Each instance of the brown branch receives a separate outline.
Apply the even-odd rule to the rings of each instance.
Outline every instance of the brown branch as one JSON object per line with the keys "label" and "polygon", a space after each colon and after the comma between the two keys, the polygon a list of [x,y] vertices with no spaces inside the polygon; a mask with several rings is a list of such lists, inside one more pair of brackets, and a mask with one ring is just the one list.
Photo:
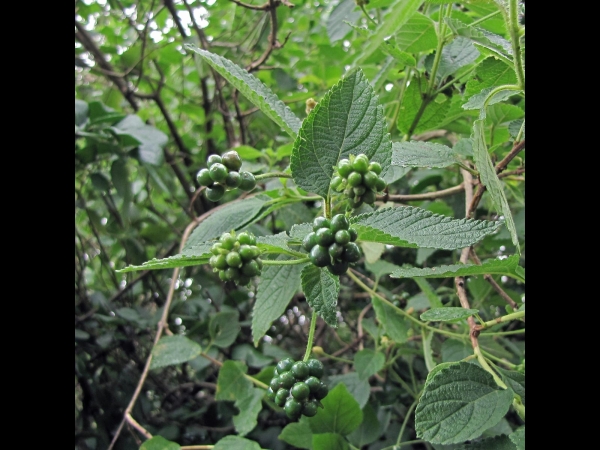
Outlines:
{"label": "brown branch", "polygon": [[269,7],[265,9],[269,14],[271,27],[271,31],[268,38],[268,46],[262,55],[256,60],[249,64],[245,69],[249,72],[257,70],[268,58],[275,48],[280,48],[284,46],[277,41],[277,36],[278,26],[276,9],[280,4],[280,0],[269,0]]}
{"label": "brown branch", "polygon": [[409,201],[432,200],[453,195],[464,191],[464,183],[460,183],[462,184],[450,188],[434,192],[430,192],[428,193],[407,195],[397,194],[392,195],[388,194],[378,195],[376,200],[383,201],[407,202]]}
{"label": "brown branch", "polygon": [[[503,299],[515,310],[517,310],[518,306],[514,300],[503,290],[493,278],[490,274],[485,274],[484,278]],[[481,262],[473,248],[471,248],[470,253],[471,258],[477,265],[481,265]]]}

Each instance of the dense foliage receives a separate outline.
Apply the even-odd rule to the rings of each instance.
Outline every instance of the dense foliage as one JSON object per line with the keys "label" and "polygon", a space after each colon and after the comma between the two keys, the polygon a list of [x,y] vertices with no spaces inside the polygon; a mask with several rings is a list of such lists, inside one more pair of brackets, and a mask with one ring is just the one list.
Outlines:
{"label": "dense foliage", "polygon": [[513,0],[346,0],[317,2],[277,0],[78,0],[75,5],[75,449],[316,449],[524,449],[525,398],[524,77],[524,2]]}

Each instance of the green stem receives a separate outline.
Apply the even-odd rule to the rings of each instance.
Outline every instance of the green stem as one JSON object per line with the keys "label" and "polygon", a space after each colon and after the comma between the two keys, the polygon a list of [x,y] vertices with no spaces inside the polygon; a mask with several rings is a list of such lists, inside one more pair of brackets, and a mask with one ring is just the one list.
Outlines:
{"label": "green stem", "polygon": [[292,178],[292,174],[290,173],[278,172],[272,172],[270,173],[261,174],[256,176],[255,175],[255,180],[258,181],[270,178]]}
{"label": "green stem", "polygon": [[398,307],[392,303],[387,299],[371,289],[365,284],[355,275],[350,271],[348,271],[347,274],[351,279],[363,289],[367,292],[373,296],[375,296],[398,312],[402,315],[410,320],[419,326],[429,330],[437,333],[442,334],[464,340],[468,338],[468,336],[439,329],[430,326],[413,317],[405,311]]}
{"label": "green stem", "polygon": [[406,381],[404,381],[392,368],[389,372],[389,374],[392,379],[392,380],[397,382],[416,400],[419,398],[419,395],[413,391]]}
{"label": "green stem", "polygon": [[467,26],[471,27],[474,26],[475,26],[501,13],[501,10],[498,10],[494,12],[489,14],[488,15],[476,20]]}
{"label": "green stem", "polygon": [[398,437],[397,441],[396,446],[400,446],[402,443],[401,444],[401,439],[409,419],[415,407],[417,406],[419,398],[417,397],[413,403],[412,403],[407,412],[403,421]]}
{"label": "green stem", "polygon": [[307,345],[304,357],[303,356],[303,360],[305,363],[309,359],[312,349],[313,340],[315,332],[316,327],[317,317],[316,311],[313,310],[311,320]]}
{"label": "green stem", "polygon": [[481,350],[482,354],[489,359],[493,360],[499,363],[504,365],[510,369],[512,370],[516,370],[517,366],[517,365],[511,363],[495,356],[492,354],[482,349]]}
{"label": "green stem", "polygon": [[520,30],[520,26],[518,22],[518,0],[509,0],[509,10],[507,26],[510,35],[513,52],[513,61],[518,83],[523,92],[525,89],[524,72],[521,55],[521,47],[519,42]]}
{"label": "green stem", "polygon": [[433,91],[435,82],[436,74],[439,67],[440,59],[441,61],[442,50],[445,44],[445,36],[447,28],[446,24],[444,19],[449,16],[452,8],[452,4],[449,4],[446,8],[445,12],[443,15],[440,10],[438,33],[438,42],[430,76],[430,78],[426,94],[427,97],[429,97]]}
{"label": "green stem", "polygon": [[262,260],[264,266],[265,265],[291,265],[302,264],[310,261],[310,257],[304,257],[306,258],[302,258],[294,260]]}
{"label": "green stem", "polygon": [[366,10],[365,9],[363,4],[361,4],[359,5],[362,11],[369,20],[370,20],[377,28],[378,24],[373,18],[372,19]]}
{"label": "green stem", "polygon": [[477,357],[478,361],[484,370],[491,374],[495,381],[497,385],[504,389],[508,389],[506,385],[498,376],[495,372],[489,365],[485,359],[478,345],[474,348],[474,352]]}
{"label": "green stem", "polygon": [[499,86],[493,89],[487,96],[484,102],[483,107],[482,109],[486,109],[489,103],[495,95],[496,94],[504,90],[511,90],[518,91],[523,89],[519,86],[515,85],[502,85],[504,86]]}
{"label": "green stem", "polygon": [[517,311],[517,312],[506,315],[490,321],[484,322],[477,329],[484,329],[500,323],[507,322],[513,320],[519,319],[525,316],[525,311]]}
{"label": "green stem", "polygon": [[523,122],[515,139],[515,142],[520,142],[522,139],[525,129],[525,120],[523,120]]}
{"label": "green stem", "polygon": [[514,408],[523,421],[525,421],[525,404],[524,406],[520,399],[515,398],[512,404]]}
{"label": "green stem", "polygon": [[510,335],[521,334],[525,333],[525,329],[520,329],[518,330],[514,330],[502,332],[485,332],[481,333],[481,336],[501,336]]}

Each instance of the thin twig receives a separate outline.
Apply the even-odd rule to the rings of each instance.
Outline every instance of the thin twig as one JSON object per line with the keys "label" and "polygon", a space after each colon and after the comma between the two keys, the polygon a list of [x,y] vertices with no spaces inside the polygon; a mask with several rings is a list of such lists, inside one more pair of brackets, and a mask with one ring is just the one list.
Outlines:
{"label": "thin twig", "polygon": [[[518,309],[518,305],[516,303],[498,284],[493,278],[490,274],[485,274],[484,278],[494,289],[498,293],[514,310]],[[471,247],[470,255],[473,260],[477,265],[481,265],[481,262],[478,257],[474,249]]]}

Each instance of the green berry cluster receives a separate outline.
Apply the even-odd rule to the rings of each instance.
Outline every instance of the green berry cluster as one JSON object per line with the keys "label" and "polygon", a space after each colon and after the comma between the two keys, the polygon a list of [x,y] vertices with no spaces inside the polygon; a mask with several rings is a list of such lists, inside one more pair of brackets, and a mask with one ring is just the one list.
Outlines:
{"label": "green berry cluster", "polygon": [[231,150],[220,156],[215,154],[209,156],[207,160],[208,168],[201,169],[197,174],[198,183],[202,186],[206,186],[205,195],[208,200],[215,202],[222,198],[226,190],[238,188],[244,191],[250,191],[256,187],[256,180],[252,173],[245,171],[240,171],[242,161],[237,151]]}
{"label": "green berry cluster", "polygon": [[259,257],[261,251],[256,245],[256,238],[252,233],[246,232],[241,232],[236,236],[235,231],[223,233],[217,242],[212,246],[211,251],[212,255],[209,262],[214,272],[218,272],[219,278],[223,281],[232,281],[239,285],[245,286],[250,283],[252,277],[260,275],[263,265],[262,261]]}
{"label": "green berry cluster", "polygon": [[370,162],[367,156],[362,153],[356,156],[350,154],[349,159],[341,159],[335,169],[337,173],[331,181],[331,188],[338,192],[343,192],[348,199],[352,208],[358,208],[364,203],[371,205],[376,201],[376,193],[382,191],[386,188],[387,184],[384,179],[379,176],[382,171],[381,165],[377,162]]}
{"label": "green berry cluster", "polygon": [[328,395],[328,386],[320,380],[324,372],[323,364],[318,359],[310,359],[306,362],[300,361],[295,361],[291,358],[287,358],[278,362],[274,376],[267,391],[267,397],[283,408],[288,418],[295,421],[302,415],[309,417],[316,415],[318,406],[322,406],[320,401]]}
{"label": "green berry cluster", "polygon": [[358,235],[355,229],[351,228],[347,217],[343,214],[337,214],[330,220],[322,216],[315,218],[313,225],[313,231],[306,235],[302,244],[303,248],[310,253],[311,262],[318,267],[327,267],[330,272],[335,275],[341,275],[345,273],[349,267],[349,263],[357,262],[361,256],[361,250],[355,242]]}

